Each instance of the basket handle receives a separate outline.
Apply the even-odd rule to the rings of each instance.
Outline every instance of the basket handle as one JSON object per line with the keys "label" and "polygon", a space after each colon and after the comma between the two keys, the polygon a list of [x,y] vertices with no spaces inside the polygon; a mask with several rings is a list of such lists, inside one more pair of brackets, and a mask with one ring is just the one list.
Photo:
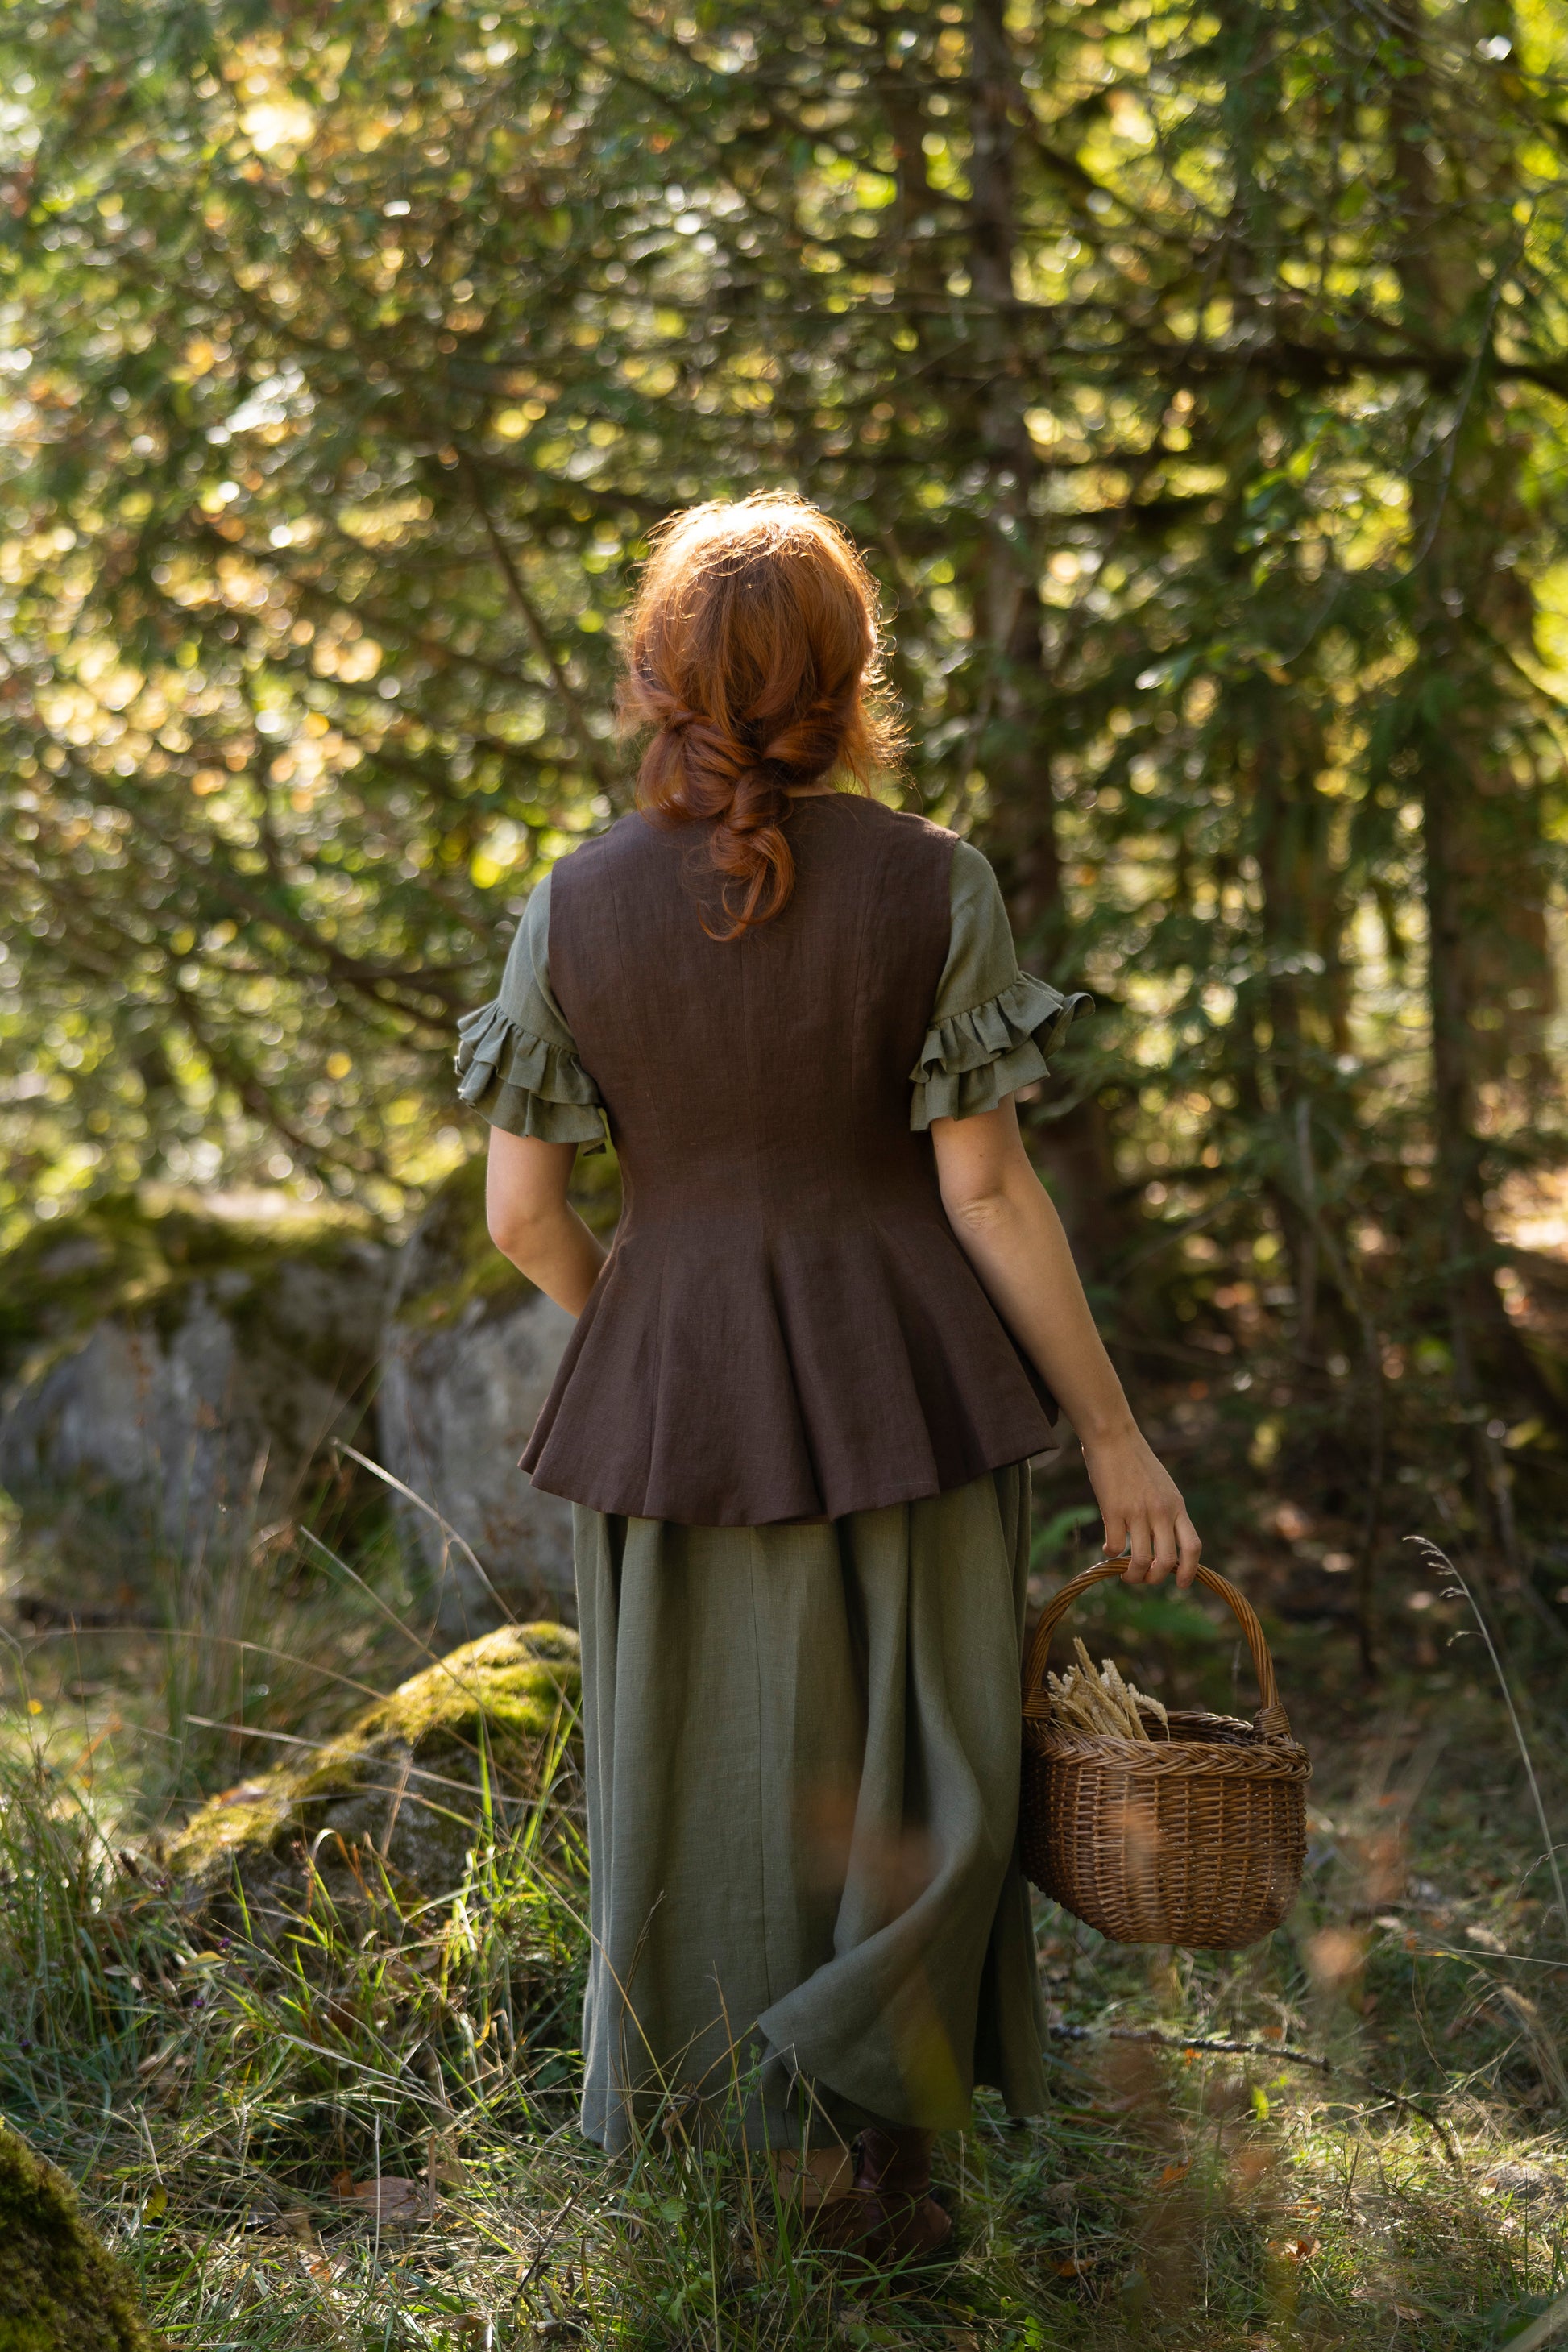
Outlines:
{"label": "basket handle", "polygon": [[[1066,1583],[1045,1605],[1031,1642],[1024,1670],[1024,1715],[1037,1721],[1049,1717],[1050,1701],[1045,1680],[1052,1635],[1074,1602],[1094,1585],[1124,1573],[1125,1559],[1103,1559]],[[1273,1664],[1263,1629],[1255,1611],[1238,1588],[1215,1570],[1200,1563],[1195,1580],[1226,1603],[1237,1618],[1248,1645],[1263,1703],[1255,1719],[1258,1729],[1269,1737],[1290,1737],[1289,1718],[1279,1701]]]}

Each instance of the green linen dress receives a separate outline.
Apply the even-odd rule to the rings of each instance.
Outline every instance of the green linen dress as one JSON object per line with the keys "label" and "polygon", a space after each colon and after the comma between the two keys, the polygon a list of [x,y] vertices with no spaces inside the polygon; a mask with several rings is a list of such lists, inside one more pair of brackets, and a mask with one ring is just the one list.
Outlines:
{"label": "green linen dress", "polygon": [[[1013,2115],[1044,2109],[1043,2021],[1026,1887],[1015,1857],[1019,1768],[1018,1680],[1028,1555],[1028,1469],[1019,1463],[929,1497],[819,1521],[713,1529],[573,1508],[582,1643],[592,1942],[584,2023],[584,2132],[610,2151],[626,2148],[674,2105],[752,2145],[781,2148],[849,2136],[866,2121],[942,2128],[965,2125],[976,2084],[994,2085]],[[1082,1003],[1019,971],[999,888],[984,856],[961,841],[952,860],[950,948],[910,1093],[910,1126],[984,1112],[1045,1074],[1047,1055]],[[461,1024],[460,1093],[492,1123],[516,1134],[602,1147],[605,1117],[549,982],[549,879],[530,897],[497,999]]]}

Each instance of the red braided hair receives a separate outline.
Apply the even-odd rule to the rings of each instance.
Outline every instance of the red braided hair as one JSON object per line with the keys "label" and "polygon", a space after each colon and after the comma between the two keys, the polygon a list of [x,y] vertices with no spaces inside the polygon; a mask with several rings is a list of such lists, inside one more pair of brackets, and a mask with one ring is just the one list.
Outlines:
{"label": "red braided hair", "polygon": [[637,805],[655,822],[709,821],[710,861],[722,876],[726,940],[783,911],[794,887],[794,862],[785,831],[793,794],[843,770],[865,787],[875,770],[895,759],[900,742],[896,722],[879,706],[879,599],[866,563],[845,533],[816,507],[791,494],[768,492],[735,503],[714,501],[676,514],[658,532],[629,621],[621,709],[627,726],[655,730],[638,771]]}

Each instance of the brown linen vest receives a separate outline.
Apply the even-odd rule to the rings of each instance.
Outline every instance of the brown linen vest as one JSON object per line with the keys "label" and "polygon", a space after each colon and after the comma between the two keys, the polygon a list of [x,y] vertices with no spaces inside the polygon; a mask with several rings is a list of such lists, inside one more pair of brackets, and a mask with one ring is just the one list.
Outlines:
{"label": "brown linen vest", "polygon": [[537,1486],[605,1512],[708,1526],[753,1525],[842,1514],[936,1494],[1037,1451],[1049,1441],[1049,1406],[953,1237],[941,1204],[930,1138],[910,1131],[910,1084],[949,946],[951,834],[861,798],[836,794],[799,802],[788,820],[796,887],[784,913],[731,941],[716,941],[717,885],[701,824],[663,828],[629,815],[555,866],[551,886],[549,964],[552,988],[605,1107],[624,1179],[624,1210],[616,1238],[521,1460]]}

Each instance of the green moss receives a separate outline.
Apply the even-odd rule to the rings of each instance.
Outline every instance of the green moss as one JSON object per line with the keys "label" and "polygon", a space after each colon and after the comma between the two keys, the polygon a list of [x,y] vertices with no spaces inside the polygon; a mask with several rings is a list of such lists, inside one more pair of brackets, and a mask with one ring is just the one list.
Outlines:
{"label": "green moss", "polygon": [[369,1843],[392,1872],[422,1894],[442,1894],[453,1884],[482,1815],[484,1779],[502,1810],[531,1801],[538,1790],[542,1763],[563,1715],[579,1703],[580,1672],[577,1636],[564,1626],[542,1622],[500,1630],[459,1648],[366,1709],[340,1735],[303,1763],[282,1765],[246,1784],[244,1796],[215,1799],[192,1819],[171,1852],[171,1867],[195,1895],[210,1896],[227,1888],[237,1869],[246,1889],[278,1895],[285,1879],[298,1872],[298,1848],[313,1843],[329,1877],[339,1856],[351,1882],[353,1849]]}
{"label": "green moss", "polygon": [[[242,1273],[251,1279],[249,1300],[264,1300],[268,1278],[281,1261],[314,1263],[329,1273],[342,1262],[347,1246],[374,1234],[363,1218],[348,1220],[338,1214],[259,1226],[178,1208],[150,1213],[132,1193],[103,1196],[63,1223],[37,1227],[0,1262],[0,1361],[13,1369],[26,1356],[36,1373],[52,1350],[69,1347],[80,1331],[110,1316],[145,1316],[165,1336],[181,1323],[191,1286],[216,1274]],[[237,1321],[261,1309],[239,1301]]]}
{"label": "green moss", "polygon": [[353,1736],[366,1745],[389,1737],[417,1746],[441,1732],[465,1742],[477,1741],[482,1719],[498,1750],[546,1738],[557,1717],[563,1695],[574,1706],[581,1687],[577,1637],[563,1626],[542,1622],[521,1627],[505,1627],[459,1648],[407,1682],[361,1719]]}
{"label": "green moss", "polygon": [[171,1851],[170,1864],[176,1875],[201,1888],[227,1870],[230,1860],[268,1851],[290,1825],[295,1790],[280,1773],[267,1775],[268,1782],[273,1784],[266,1797],[250,1803],[216,1798],[194,1815]]}
{"label": "green moss", "polygon": [[139,2315],[130,2279],[81,2213],[76,2191],[68,2180],[6,2127],[0,2124],[0,2352],[152,2352],[152,2339]]}

